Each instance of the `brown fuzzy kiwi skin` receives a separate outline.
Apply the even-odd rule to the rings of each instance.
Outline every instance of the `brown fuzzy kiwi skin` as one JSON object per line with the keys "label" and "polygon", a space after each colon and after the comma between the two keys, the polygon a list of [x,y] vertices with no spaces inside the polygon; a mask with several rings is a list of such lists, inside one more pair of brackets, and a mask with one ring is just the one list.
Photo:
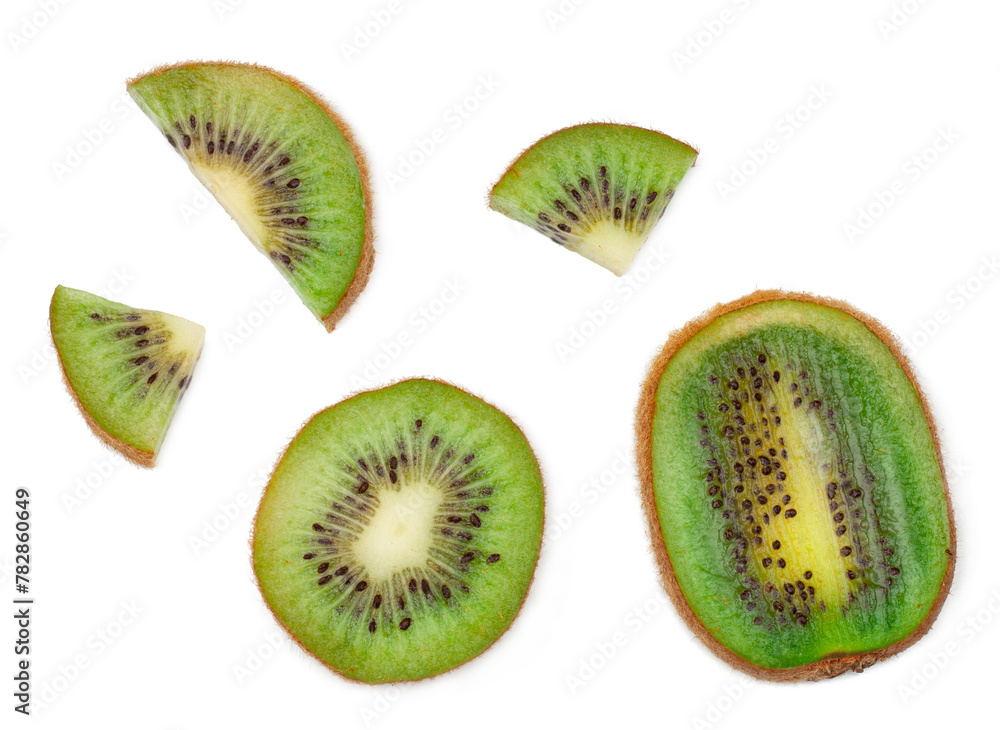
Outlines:
{"label": "brown fuzzy kiwi skin", "polygon": [[[954,575],[956,555],[956,528],[937,429],[926,398],[896,337],[879,322],[845,302],[804,293],[779,290],[761,290],[731,302],[717,305],[672,334],[652,364],[642,388],[636,416],[636,454],[642,502],[654,556],[659,568],[663,585],[678,612],[688,627],[714,654],[732,667],[759,679],[780,682],[823,679],[838,676],[850,670],[859,672],[910,647],[927,633],[938,616],[949,593]],[[923,621],[910,635],[891,645],[871,652],[828,657],[802,666],[779,669],[761,667],[739,656],[716,639],[700,620],[686,601],[675,574],[668,554],[654,497],[652,463],[652,425],[656,407],[656,393],[662,374],[674,354],[696,334],[720,316],[760,303],[780,300],[791,300],[822,305],[838,309],[863,323],[892,353],[915,390],[930,430],[943,480],[950,535],[947,568],[935,600]]]}
{"label": "brown fuzzy kiwi skin", "polygon": [[282,621],[264,596],[254,562],[254,546],[260,512],[263,505],[263,499],[274,476],[286,457],[288,451],[300,432],[311,424],[313,420],[330,409],[361,395],[390,387],[414,379],[428,381],[452,387],[485,403],[505,416],[521,435],[534,455],[534,451],[522,428],[504,411],[493,404],[455,384],[444,380],[430,377],[417,377],[393,380],[378,388],[357,391],[335,404],[319,411],[309,417],[285,447],[272,470],[268,482],[263,491],[254,518],[249,541],[251,568],[256,586],[261,595],[261,600],[276,622],[284,631],[303,651],[332,672],[342,678],[356,684],[367,686],[382,684],[409,684],[430,680],[449,673],[482,656],[495,646],[500,639],[505,636],[516,621],[524,607],[533,584],[542,545],[544,541],[546,492],[541,465],[535,455],[535,460],[538,465],[543,499],[542,536],[532,570],[532,575],[521,602],[506,628],[485,648],[478,654],[455,666],[438,674],[418,679],[406,680],[368,682],[358,679],[327,663],[306,647]]}
{"label": "brown fuzzy kiwi skin", "polygon": [[488,207],[495,210],[492,205],[492,201],[495,189],[504,178],[531,150],[544,141],[569,129],[588,126],[595,127],[605,126],[610,127],[626,127],[654,133],[685,145],[696,152],[696,157],[691,166],[695,166],[699,152],[698,148],[682,140],[675,138],[653,129],[636,125],[622,124],[605,121],[592,121],[563,127],[540,138],[519,153],[516,157],[504,170],[498,179],[491,187],[487,197],[487,203]]}
{"label": "brown fuzzy kiwi skin", "polygon": [[375,258],[372,194],[369,169],[366,157],[356,141],[353,131],[319,94],[298,80],[266,66],[252,63],[229,61],[186,61],[172,64],[162,65],[127,80],[126,85],[130,86],[149,75],[160,75],[170,70],[203,66],[217,66],[250,68],[265,72],[296,88],[320,107],[335,124],[351,150],[357,165],[365,204],[365,219],[363,248],[351,282],[334,309],[329,313],[318,318],[328,333],[333,331],[336,325],[347,312],[365,287],[369,279]]}
{"label": "brown fuzzy kiwi skin", "polygon": [[151,468],[155,466],[155,456],[153,452],[142,450],[129,444],[106,432],[83,406],[75,389],[69,379],[63,364],[62,355],[51,331],[52,303],[50,303],[50,337],[57,354],[62,379],[75,404],[93,433],[107,446],[121,453],[130,462],[140,467]]}

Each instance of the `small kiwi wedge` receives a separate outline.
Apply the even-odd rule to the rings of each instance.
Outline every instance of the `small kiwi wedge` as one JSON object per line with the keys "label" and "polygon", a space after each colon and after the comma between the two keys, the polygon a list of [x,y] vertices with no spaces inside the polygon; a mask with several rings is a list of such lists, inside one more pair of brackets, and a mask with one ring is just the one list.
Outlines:
{"label": "small kiwi wedge", "polygon": [[949,592],[955,561],[955,529],[937,435],[928,405],[896,340],[882,325],[843,302],[780,291],[763,291],[713,309],[672,335],[655,361],[644,387],[637,415],[637,453],[643,501],[664,584],[684,620],[712,651],[733,666],[759,678],[771,680],[821,679],[865,668],[912,645],[928,631]]}
{"label": "small kiwi wedge", "polygon": [[319,97],[296,80],[262,66],[224,63],[189,63],[158,68],[128,82],[128,92],[253,243],[276,266],[308,308],[330,332],[366,284],[374,257],[368,172],[364,160],[347,126]]}
{"label": "small kiwi wedge", "polygon": [[204,343],[205,330],[201,325],[166,313],[129,307],[80,290],[58,286],[51,300],[50,323],[52,337],[67,387],[89,426],[100,439],[138,465],[152,468],[178,403],[187,388]]}
{"label": "small kiwi wedge", "polygon": [[536,142],[515,160],[492,189],[489,199],[491,208],[542,233],[558,244],[580,254],[620,276],[624,274],[670,202],[678,185],[695,160],[698,152],[690,146],[659,132],[633,126],[604,123],[589,123],[562,129]]}
{"label": "small kiwi wedge", "polygon": [[457,387],[434,380],[414,379],[356,395],[314,415],[287,447],[267,485],[256,516],[252,541],[253,565],[261,593],[277,620],[305,650],[343,677],[370,684],[424,679],[452,669],[486,651],[512,623],[529,589],[540,548],[543,520],[543,489],[539,466],[523,433],[504,413]]}

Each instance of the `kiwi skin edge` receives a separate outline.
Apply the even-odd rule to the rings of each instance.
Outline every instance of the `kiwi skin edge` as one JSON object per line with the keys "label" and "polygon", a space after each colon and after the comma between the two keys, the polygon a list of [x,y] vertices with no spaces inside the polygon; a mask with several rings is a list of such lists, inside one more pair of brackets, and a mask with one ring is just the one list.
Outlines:
{"label": "kiwi skin edge", "polygon": [[[956,532],[953,509],[942,457],[938,432],[925,396],[896,337],[879,322],[845,302],[804,293],[779,290],[760,290],[731,302],[718,304],[671,334],[660,352],[653,361],[641,390],[636,416],[636,456],[642,504],[647,520],[648,534],[664,588],[687,627],[719,658],[732,667],[761,680],[784,682],[807,680],[815,681],[840,675],[850,670],[859,672],[912,646],[930,630],[948,596],[954,575],[956,555]],[[765,668],[744,659],[715,639],[687,603],[676,577],[666,548],[654,498],[652,464],[652,423],[656,407],[656,393],[662,374],[674,354],[696,334],[718,317],[754,304],[778,300],[791,300],[818,304],[838,309],[860,321],[890,350],[916,392],[931,434],[942,476],[950,532],[948,565],[935,600],[923,622],[908,637],[876,651],[830,657],[801,666],[781,669]]]}
{"label": "kiwi skin edge", "polygon": [[357,143],[351,129],[320,95],[298,80],[269,67],[257,64],[240,62],[186,61],[172,64],[162,65],[127,80],[125,85],[129,86],[148,75],[160,75],[166,71],[181,67],[209,65],[251,68],[263,71],[296,88],[320,107],[335,124],[351,150],[359,170],[359,176],[365,203],[365,222],[362,252],[352,280],[335,308],[320,320],[329,334],[366,286],[373,266],[375,253],[373,245],[374,238],[372,194],[369,169],[365,155]]}
{"label": "kiwi skin edge", "polygon": [[287,636],[303,651],[333,673],[350,682],[365,686],[374,686],[378,684],[408,684],[430,680],[449,673],[486,654],[507,633],[517,620],[531,592],[545,535],[545,482],[541,464],[535,456],[541,478],[543,505],[541,538],[531,577],[522,600],[506,629],[497,636],[482,652],[451,668],[438,674],[420,679],[373,683],[363,681],[345,673],[325,662],[308,649],[284,624],[264,597],[254,563],[254,547],[257,525],[264,494],[292,444],[301,430],[305,428],[318,416],[333,407],[372,390],[380,390],[411,379],[420,379],[449,386],[480,400],[504,415],[520,433],[534,455],[534,451],[522,428],[507,413],[490,402],[450,382],[436,378],[419,376],[415,378],[401,378],[387,382],[376,388],[358,391],[332,405],[317,412],[308,418],[289,441],[272,469],[254,516],[249,542],[251,567],[254,577],[254,583],[264,605]]}

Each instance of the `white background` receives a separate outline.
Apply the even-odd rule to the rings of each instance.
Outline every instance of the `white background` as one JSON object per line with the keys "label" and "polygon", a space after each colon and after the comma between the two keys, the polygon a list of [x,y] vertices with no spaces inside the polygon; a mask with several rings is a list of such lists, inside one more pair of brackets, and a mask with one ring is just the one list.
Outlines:
{"label": "white background", "polygon": [[[993,722],[1000,602],[997,550],[997,230],[997,5],[989,2],[722,0],[713,3],[406,0],[355,3],[182,0],[162,4],[104,0],[8,0],[0,13],[4,157],[0,180],[3,500],[0,504],[0,581],[5,606],[12,596],[14,485],[33,490],[33,667],[39,727],[398,726],[504,728],[519,722],[595,727],[627,721],[661,727],[870,726],[951,727],[957,715]],[[954,589],[934,630],[913,649],[860,675],[793,686],[752,683],[709,654],[666,603],[647,544],[632,456],[633,412],[647,365],[670,332],[706,308],[760,287],[786,287],[849,300],[903,337],[938,418],[957,513],[960,556]],[[455,381],[504,409],[526,430],[547,476],[548,532],[532,593],[510,632],[489,653],[444,677],[392,689],[347,684],[283,640],[253,585],[247,543],[254,508],[272,462],[308,415],[358,390],[416,374]],[[372,167],[378,253],[370,285],[334,333],[327,335],[124,94],[126,78],[161,64],[190,59],[233,59],[270,65],[315,87],[352,125]],[[658,128],[697,146],[702,154],[628,276],[623,280],[487,209],[486,191],[520,149],[556,128],[595,118]],[[209,330],[204,355],[153,472],[121,464],[91,435],[64,390],[47,344],[47,301],[59,283],[194,319]],[[0,725],[12,727],[13,620],[0,620]],[[421,161],[414,150],[439,127],[447,139]],[[616,309],[599,328],[585,323],[607,299]],[[250,316],[272,295],[281,300],[266,316]],[[376,361],[403,334],[411,344]],[[438,300],[449,285],[462,290],[451,304]]]}

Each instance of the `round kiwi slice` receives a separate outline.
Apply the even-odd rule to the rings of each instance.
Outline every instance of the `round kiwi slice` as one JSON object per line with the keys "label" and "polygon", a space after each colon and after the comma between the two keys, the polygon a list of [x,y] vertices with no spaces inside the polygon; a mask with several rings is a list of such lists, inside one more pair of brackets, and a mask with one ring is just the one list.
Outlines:
{"label": "round kiwi slice", "polygon": [[215,196],[257,248],[273,262],[305,304],[330,331],[365,286],[373,260],[370,195],[366,165],[345,123],[317,96],[294,79],[262,66],[222,63],[190,63],[159,68],[128,82],[128,92],[207,188]]}
{"label": "round kiwi slice", "polygon": [[638,460],[644,505],[665,586],[687,624],[722,659],[754,676],[774,680],[818,679],[865,668],[910,646],[928,631],[949,591],[955,560],[955,530],[935,427],[926,402],[895,339],[880,324],[842,302],[777,291],[764,291],[714,309],[670,337],[646,380],[637,416]]}
{"label": "round kiwi slice", "polygon": [[513,162],[489,194],[491,208],[542,233],[557,243],[580,254],[620,276],[624,273],[664,212],[682,178],[695,161],[698,152],[688,145],[656,131],[621,124],[589,123],[562,129],[538,141]]}
{"label": "round kiwi slice", "polygon": [[340,675],[369,684],[427,678],[449,670],[479,655],[498,639],[515,618],[530,586],[540,547],[543,522],[543,490],[539,466],[525,436],[505,414],[465,391],[438,381],[416,379],[357,395],[316,414],[292,441],[278,463],[260,503],[253,532],[253,565],[263,597],[279,622],[303,648]]}
{"label": "round kiwi slice", "polygon": [[50,307],[50,324],[53,341],[68,389],[92,430],[103,441],[137,464],[152,467],[178,403],[189,384],[204,343],[205,330],[201,325],[166,313],[129,307],[80,290],[59,286],[55,290]]}

